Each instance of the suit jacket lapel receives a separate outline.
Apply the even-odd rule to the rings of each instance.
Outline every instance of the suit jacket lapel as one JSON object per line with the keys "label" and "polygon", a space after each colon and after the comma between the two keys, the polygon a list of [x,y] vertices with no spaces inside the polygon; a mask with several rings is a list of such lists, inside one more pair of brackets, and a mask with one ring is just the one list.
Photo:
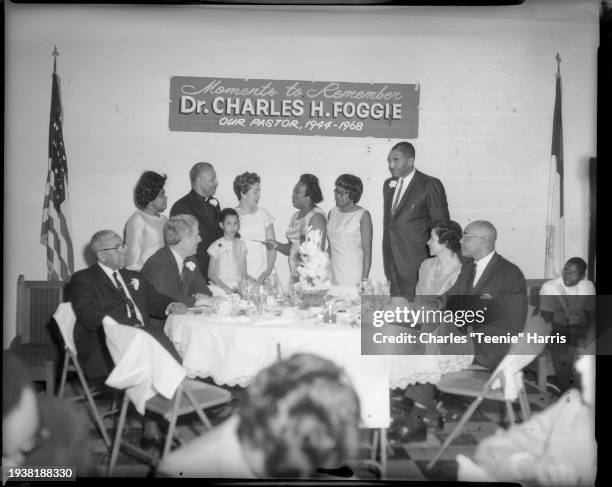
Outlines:
{"label": "suit jacket lapel", "polygon": [[123,296],[117,288],[111,277],[108,276],[104,271],[98,264],[94,264],[94,268],[97,275],[96,280],[104,286],[111,292],[119,296]]}
{"label": "suit jacket lapel", "polygon": [[178,270],[178,267],[175,256],[169,247],[165,247],[165,256],[167,261],[167,265],[171,266],[172,271],[171,271],[175,278],[177,285],[177,289],[181,289],[181,276]]}
{"label": "suit jacket lapel", "polygon": [[499,257],[496,252],[492,257],[488,264],[481,275],[475,288],[474,289],[474,294],[478,294],[490,278],[490,276],[494,273],[494,269],[498,263]]}
{"label": "suit jacket lapel", "polygon": [[204,202],[202,197],[192,190],[191,194],[192,204],[197,214],[201,215],[208,221],[211,228],[215,228],[217,226],[217,222],[211,217],[210,213],[209,208],[207,208]]}
{"label": "suit jacket lapel", "polygon": [[127,275],[126,269],[120,269],[119,272],[122,277],[124,282],[128,288],[129,293],[135,305],[139,310],[145,320],[144,314],[145,314],[146,305],[143,309],[142,294],[136,290],[134,286],[130,286],[131,279],[137,279],[139,282],[139,290],[142,285],[142,278],[133,278]]}

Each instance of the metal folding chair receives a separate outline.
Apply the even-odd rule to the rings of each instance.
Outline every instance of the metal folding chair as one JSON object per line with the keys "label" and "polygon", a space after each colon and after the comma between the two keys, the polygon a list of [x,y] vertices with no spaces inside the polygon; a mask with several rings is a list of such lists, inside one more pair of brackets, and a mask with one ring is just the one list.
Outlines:
{"label": "metal folding chair", "polygon": [[108,434],[104,425],[103,418],[119,412],[112,405],[108,412],[101,414],[93,397],[103,392],[98,388],[90,388],[78,360],[76,347],[74,341],[73,335],[76,319],[71,303],[67,302],[59,305],[53,316],[57,324],[62,338],[64,342],[65,351],[58,397],[62,400],[66,387],[68,371],[76,372],[83,392],[83,394],[66,399],[69,401],[79,401],[86,400],[89,406],[90,412],[104,442],[107,448],[110,450],[111,444]]}
{"label": "metal folding chair", "polygon": [[[105,384],[125,391],[107,473],[110,477],[113,473],[120,447],[125,447],[137,455],[146,458],[153,466],[170,451],[172,440],[175,436],[177,418],[195,412],[205,427],[211,430],[212,426],[203,409],[225,404],[231,400],[231,393],[219,387],[195,380],[187,380],[185,370],[155,338],[142,329],[123,325],[110,325],[104,324],[107,346],[116,365]],[[138,413],[142,415],[148,410],[160,415],[168,422],[168,428],[161,457],[147,452],[122,440],[128,405],[132,401]]]}
{"label": "metal folding chair", "polygon": [[[518,401],[524,421],[530,417],[530,408],[523,380],[523,369],[539,356],[544,348],[544,344],[528,343],[526,337],[528,333],[542,333],[546,328],[544,321],[540,316],[532,314],[530,306],[524,328],[523,339],[510,347],[508,353],[502,360],[493,373],[475,368],[444,375],[436,385],[439,390],[446,393],[471,397],[475,398],[432,460],[427,464],[427,469],[431,469],[447,448],[460,432],[484,399],[505,402],[507,414],[511,423],[515,423],[516,419],[513,408],[513,402]],[[501,383],[502,388],[494,388]]]}

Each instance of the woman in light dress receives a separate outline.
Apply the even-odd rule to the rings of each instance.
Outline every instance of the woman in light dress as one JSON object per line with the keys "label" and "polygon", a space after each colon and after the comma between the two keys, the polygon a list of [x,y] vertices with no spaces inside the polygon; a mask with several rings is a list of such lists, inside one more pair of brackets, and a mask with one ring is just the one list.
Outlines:
{"label": "woman in light dress", "polygon": [[455,282],[461,270],[462,263],[459,257],[462,230],[459,224],[451,220],[443,220],[436,223],[432,229],[427,243],[431,257],[423,261],[419,270],[416,288],[414,305],[423,306],[429,309],[440,309],[443,305],[441,296],[449,290]]}
{"label": "woman in light dress", "polygon": [[357,205],[363,192],[363,184],[359,177],[349,174],[343,174],[336,179],[334,191],[336,206],[330,210],[327,228],[332,272],[332,282],[336,285],[357,285],[362,281],[367,281],[370,269],[372,257],[372,238],[373,230],[371,217],[369,211],[362,207]]}
{"label": "woman in light dress", "polygon": [[[436,310],[443,309],[445,304],[445,293],[449,291],[457,279],[462,267],[462,262],[459,257],[462,229],[459,224],[451,220],[443,220],[436,223],[431,230],[430,238],[427,243],[431,257],[424,260],[420,266],[414,301],[403,300],[398,305],[413,309]],[[406,388],[405,397],[398,396],[392,397],[392,404],[404,402],[406,398],[413,402],[408,406],[413,408],[406,418],[398,417],[391,427],[389,434],[391,438],[401,438],[407,431],[419,429],[413,425],[423,421],[439,428],[443,426],[434,401],[434,389],[432,384],[417,384]],[[393,357],[393,369],[409,369],[414,360],[420,360],[422,371],[424,362],[429,362],[428,373],[437,376],[453,369],[453,361],[459,360],[468,363],[472,361],[473,347],[468,335],[468,343],[437,344],[428,339],[422,356],[410,355]],[[426,322],[417,325],[419,332],[439,336],[452,334],[455,330],[453,324]],[[444,356],[440,353],[443,348]],[[390,381],[395,382],[393,376]]]}
{"label": "woman in light dress", "polygon": [[167,208],[167,199],[164,188],[166,180],[166,175],[162,175],[152,171],[146,171],[140,177],[134,191],[134,199],[137,210],[127,221],[124,232],[124,240],[128,246],[127,253],[127,269],[140,271],[148,258],[159,249],[164,246],[163,228],[168,218],[161,213]]}
{"label": "woman in light dress", "polygon": [[290,282],[297,282],[300,277],[297,270],[299,263],[299,255],[298,250],[299,246],[306,238],[309,228],[321,231],[321,249],[325,249],[327,223],[324,211],[316,205],[323,200],[318,178],[311,174],[302,174],[294,187],[292,195],[292,204],[298,210],[292,217],[286,235],[288,242],[283,244],[273,239],[266,240],[267,249],[274,249],[289,257],[290,277]]}
{"label": "woman in light dress", "polygon": [[268,210],[257,206],[261,196],[260,178],[256,173],[246,172],[239,175],[234,179],[233,188],[239,202],[236,208],[240,218],[240,234],[247,247],[247,273],[255,279],[257,284],[261,284],[271,275],[276,276],[274,267],[276,256],[276,250],[268,250],[264,244],[265,240],[275,240],[274,219]]}

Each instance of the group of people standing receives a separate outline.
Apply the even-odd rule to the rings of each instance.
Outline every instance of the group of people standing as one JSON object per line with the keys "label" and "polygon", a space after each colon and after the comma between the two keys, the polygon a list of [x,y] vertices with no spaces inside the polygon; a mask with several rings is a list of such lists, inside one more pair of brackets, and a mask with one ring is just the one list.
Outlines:
{"label": "group of people standing", "polygon": [[[215,169],[210,163],[201,162],[194,165],[190,172],[191,191],[172,206],[170,220],[178,215],[192,215],[197,219],[200,238],[196,251],[196,259],[201,275],[226,293],[235,292],[241,280],[246,279],[261,284],[270,276],[276,274],[275,265],[277,250],[288,257],[291,280],[297,281],[298,247],[305,239],[309,229],[319,229],[322,235],[322,249],[329,248],[333,284],[356,285],[368,278],[372,256],[372,221],[369,211],[357,204],[363,192],[363,183],[356,175],[344,174],[337,178],[334,190],[336,205],[327,215],[318,205],[323,199],[318,178],[311,174],[303,174],[295,185],[292,194],[292,204],[297,210],[292,217],[286,233],[287,243],[276,241],[273,216],[269,211],[259,206],[261,191],[261,177],[255,173],[247,172],[238,175],[232,184],[239,204],[235,207],[222,209],[215,195],[218,184]],[[148,170],[142,175],[135,188],[135,201],[137,209],[125,225],[125,242],[129,249],[127,268],[136,271],[144,269],[147,260],[164,245],[164,227],[169,219],[162,214],[168,205],[164,185],[167,177]]]}

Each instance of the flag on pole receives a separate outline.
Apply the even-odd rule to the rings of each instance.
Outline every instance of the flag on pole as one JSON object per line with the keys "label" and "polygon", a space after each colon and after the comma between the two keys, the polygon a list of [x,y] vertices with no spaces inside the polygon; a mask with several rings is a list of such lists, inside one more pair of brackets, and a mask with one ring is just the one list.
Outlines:
{"label": "flag on pole", "polygon": [[[48,171],[44,200],[40,242],[47,250],[47,256],[48,280],[67,280],[74,270],[73,249],[70,233],[71,223],[69,205],[68,180],[68,170],[62,130],[62,110],[60,92],[59,78],[56,72],[56,58],[54,58],[54,68],[52,78],[52,90],[49,128]],[[54,57],[58,55],[56,48],[53,53]]]}
{"label": "flag on pole", "polygon": [[559,68],[560,58],[557,53],[556,93],[555,98],[553,122],[551,156],[549,178],[548,205],[546,227],[546,244],[545,277],[549,278],[558,277],[565,262],[565,250],[564,245],[565,241],[564,222],[564,197],[563,186],[564,178],[563,149],[562,118],[562,99],[560,69]]}

